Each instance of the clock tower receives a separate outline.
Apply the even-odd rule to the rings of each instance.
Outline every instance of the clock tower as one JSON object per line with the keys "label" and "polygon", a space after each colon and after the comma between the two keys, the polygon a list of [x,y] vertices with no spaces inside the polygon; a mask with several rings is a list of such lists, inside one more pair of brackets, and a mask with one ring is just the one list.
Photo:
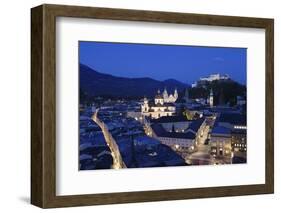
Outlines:
{"label": "clock tower", "polygon": [[213,107],[214,103],[213,95],[213,91],[211,88],[210,92],[209,101],[210,107]]}

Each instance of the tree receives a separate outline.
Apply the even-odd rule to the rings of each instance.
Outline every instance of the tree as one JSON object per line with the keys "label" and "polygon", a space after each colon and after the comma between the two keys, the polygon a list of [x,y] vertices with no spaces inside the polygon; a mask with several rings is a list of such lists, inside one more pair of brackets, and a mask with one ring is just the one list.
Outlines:
{"label": "tree", "polygon": [[222,88],[220,89],[219,98],[219,105],[224,105],[225,103],[224,92]]}
{"label": "tree", "polygon": [[188,120],[192,120],[193,119],[193,115],[187,108],[183,113],[183,114],[187,119]]}
{"label": "tree", "polygon": [[209,97],[209,93],[211,88],[212,88],[214,95],[214,103],[215,105],[219,104],[223,105],[227,103],[231,106],[234,106],[236,103],[236,97],[239,96],[245,96],[246,92],[246,86],[232,80],[214,80],[216,81],[208,82],[204,82],[204,84],[198,86],[190,89],[189,93],[191,98],[193,99],[198,98],[205,98]]}

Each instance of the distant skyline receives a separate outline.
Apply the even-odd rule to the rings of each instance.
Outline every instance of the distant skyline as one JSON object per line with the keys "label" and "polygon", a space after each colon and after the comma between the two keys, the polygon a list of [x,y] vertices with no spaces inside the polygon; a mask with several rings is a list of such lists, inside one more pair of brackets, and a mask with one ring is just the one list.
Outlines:
{"label": "distant skyline", "polygon": [[247,48],[215,47],[190,46],[172,45],[142,44],[105,42],[79,41],[79,62],[88,66],[99,72],[109,74],[116,76],[133,78],[148,77],[158,80],[174,79],[186,83],[190,84],[202,77],[217,73],[223,74],[227,74],[234,80],[242,84],[246,85],[246,60]]}

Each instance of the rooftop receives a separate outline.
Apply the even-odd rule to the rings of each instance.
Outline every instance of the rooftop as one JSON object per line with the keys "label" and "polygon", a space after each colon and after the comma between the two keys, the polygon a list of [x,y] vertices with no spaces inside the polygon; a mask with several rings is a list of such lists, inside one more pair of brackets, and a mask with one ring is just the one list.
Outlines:
{"label": "rooftop", "polygon": [[240,113],[220,113],[222,114],[218,117],[217,121],[220,122],[222,122],[229,123],[233,125],[246,125],[246,115],[244,115]]}
{"label": "rooftop", "polygon": [[137,144],[146,145],[158,145],[160,142],[157,140],[151,137],[145,136],[141,136],[134,138],[134,139]]}
{"label": "rooftop", "polygon": [[190,139],[195,139],[196,135],[194,133],[190,132],[185,133],[173,132],[169,132],[165,130],[161,124],[152,124],[152,126],[151,126],[155,134],[159,137],[175,138]]}
{"label": "rooftop", "polygon": [[228,128],[220,126],[215,126],[212,131],[212,135],[229,135],[231,134],[231,130]]}
{"label": "rooftop", "polygon": [[192,121],[188,128],[189,129],[195,132],[197,132],[199,128],[200,128],[202,124],[205,120],[205,118],[203,117],[201,118],[200,118],[196,120]]}
{"label": "rooftop", "polygon": [[186,120],[188,119],[184,116],[163,116],[157,119],[153,119],[152,122],[155,123],[167,123],[182,122],[187,122],[191,120]]}
{"label": "rooftop", "polygon": [[247,130],[245,129],[233,129],[231,133],[234,134],[246,134],[247,132]]}

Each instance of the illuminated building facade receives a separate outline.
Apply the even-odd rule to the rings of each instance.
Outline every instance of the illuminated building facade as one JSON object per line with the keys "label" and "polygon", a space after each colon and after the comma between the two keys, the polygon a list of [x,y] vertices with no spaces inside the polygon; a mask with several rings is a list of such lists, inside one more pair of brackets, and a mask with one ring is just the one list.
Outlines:
{"label": "illuminated building facade", "polygon": [[148,102],[150,101],[146,98],[144,98],[144,100],[141,106],[141,111],[144,116],[147,116],[152,118],[155,119],[165,116],[171,116],[175,114],[176,110],[176,108],[174,102],[177,100],[178,96],[177,90],[175,89],[174,95],[170,94],[169,96],[166,89],[161,94],[159,89],[154,99],[154,102]]}

